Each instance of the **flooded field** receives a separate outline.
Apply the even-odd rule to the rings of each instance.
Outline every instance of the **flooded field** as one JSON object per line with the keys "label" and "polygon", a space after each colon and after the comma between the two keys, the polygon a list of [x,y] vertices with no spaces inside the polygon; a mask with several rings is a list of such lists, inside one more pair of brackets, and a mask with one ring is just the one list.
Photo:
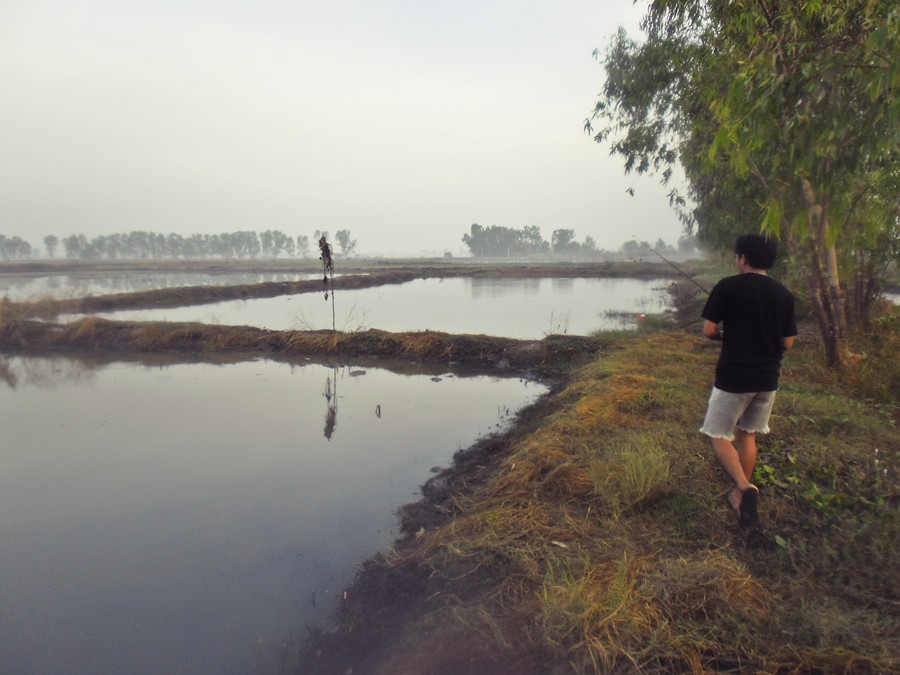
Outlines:
{"label": "flooded field", "polygon": [[321,277],[320,273],[255,272],[212,274],[180,272],[148,272],[132,271],[134,272],[59,274],[21,274],[0,273],[0,298],[6,297],[15,302],[34,300],[49,297],[56,299],[64,299],[95,295],[136,292],[165,288],[174,288],[186,286],[219,286],[288,281],[299,281]]}
{"label": "flooded field", "polygon": [[543,394],[545,387],[520,380],[429,371],[412,365],[396,371],[364,365],[293,364],[258,360],[225,365],[177,364],[150,367],[124,362],[99,364],[65,358],[0,358],[0,512],[0,663],[2,672],[237,673],[276,671],[280,645],[290,632],[327,619],[360,560],[390,545],[396,534],[395,508],[414,499],[434,466],[446,466],[455,451],[508,424],[514,412]]}
{"label": "flooded field", "polygon": [[[350,331],[371,328],[392,331],[434,330],[452,333],[484,334],[523,339],[538,339],[549,334],[584,335],[596,330],[635,327],[637,314],[662,312],[666,307],[668,279],[595,278],[545,278],[523,279],[491,278],[416,279],[403,284],[337,292],[332,308],[332,298],[324,299],[324,292],[153,310],[118,311],[98,315],[121,321],[193,321],[231,325],[248,325],[275,330],[296,329],[331,329],[332,319],[337,330]],[[68,316],[59,320],[67,321],[78,317]]]}

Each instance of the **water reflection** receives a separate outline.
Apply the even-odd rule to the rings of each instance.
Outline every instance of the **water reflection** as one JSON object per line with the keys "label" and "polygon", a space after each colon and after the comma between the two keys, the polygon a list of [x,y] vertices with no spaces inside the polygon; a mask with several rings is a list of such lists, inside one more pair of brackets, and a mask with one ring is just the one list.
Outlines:
{"label": "water reflection", "polygon": [[42,388],[53,388],[64,383],[72,384],[81,383],[85,384],[92,381],[96,365],[86,361],[59,357],[54,358],[30,359],[10,358],[0,354],[0,380],[14,391],[20,384]]}
{"label": "water reflection", "polygon": [[536,297],[540,290],[542,280],[538,278],[512,279],[488,278],[481,278],[476,277],[463,279],[463,284],[469,286],[469,295],[473,301],[492,298],[497,299],[508,297],[512,294],[519,293],[524,297]]}
{"label": "water reflection", "polygon": [[[363,289],[339,291],[336,299],[337,329],[347,331],[374,328],[390,331],[434,330],[460,334],[485,334],[523,339],[540,339],[547,335],[562,333],[584,335],[596,330],[635,327],[637,314],[662,312],[666,309],[668,281],[660,280],[573,278],[561,280],[549,279],[528,280],[452,278],[448,279],[420,279],[402,284]],[[106,313],[100,315],[114,320],[139,321],[193,321],[253,326],[274,330],[297,329],[331,329],[334,320],[331,303],[324,303],[317,293],[155,310],[141,310]],[[61,322],[76,317],[60,317]]]}
{"label": "water reflection", "polygon": [[320,277],[317,273],[226,273],[222,274],[208,273],[119,272],[115,273],[89,273],[50,275],[0,274],[0,297],[6,296],[17,302],[49,296],[58,299],[73,298],[95,295],[144,291],[165,288],[174,288],[186,286],[220,286],[308,280]]}
{"label": "water reflection", "polygon": [[575,288],[575,279],[571,278],[555,278],[551,280],[554,292],[558,293],[571,294]]}
{"label": "water reflection", "polygon": [[[313,362],[167,363],[168,356],[144,363],[11,357],[1,361],[7,386],[0,386],[0,543],[0,669],[4,672],[247,673],[256,660],[259,672],[276,672],[280,644],[290,629],[327,620],[338,593],[351,579],[358,561],[391,544],[396,507],[415,498],[431,467],[448,463],[455,451],[506,421],[506,409],[517,409],[546,391],[542,386],[513,379],[457,376],[407,363],[408,376],[360,362],[325,365]],[[339,399],[342,426],[323,435],[322,394],[336,426]]]}
{"label": "water reflection", "polygon": [[337,367],[333,367],[334,383],[334,391],[332,391],[332,379],[330,375],[326,379],[325,393],[326,403],[326,409],[324,435],[327,440],[330,440],[337,424]]}

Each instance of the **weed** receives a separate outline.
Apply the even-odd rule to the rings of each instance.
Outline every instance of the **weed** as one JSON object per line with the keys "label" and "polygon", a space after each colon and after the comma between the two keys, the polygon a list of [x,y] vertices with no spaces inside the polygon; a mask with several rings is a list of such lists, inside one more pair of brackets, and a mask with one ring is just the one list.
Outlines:
{"label": "weed", "polygon": [[558,315],[552,310],[543,333],[544,336],[555,335],[563,335],[568,334],[571,316],[570,312],[565,312],[559,315]]}
{"label": "weed", "polygon": [[656,440],[648,434],[633,433],[617,440],[618,447],[604,455],[603,459],[593,462],[591,468],[591,476],[595,492],[603,503],[608,504],[615,513],[639,507],[657,500],[666,492],[669,475],[669,464],[668,459]]}

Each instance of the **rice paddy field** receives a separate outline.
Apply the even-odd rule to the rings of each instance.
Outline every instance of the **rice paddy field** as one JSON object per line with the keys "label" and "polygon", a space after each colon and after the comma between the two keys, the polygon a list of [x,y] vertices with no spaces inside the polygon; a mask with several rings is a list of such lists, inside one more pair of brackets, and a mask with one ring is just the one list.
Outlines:
{"label": "rice paddy field", "polygon": [[[653,315],[628,330],[527,339],[431,332],[265,330],[185,323],[172,325],[87,318],[61,326],[52,320],[63,308],[6,301],[0,314],[0,345],[6,354],[165,354],[196,359],[226,359],[248,353],[295,358],[305,356],[391,358],[436,364],[452,362],[542,380],[548,390],[507,429],[471,444],[421,486],[421,498],[399,507],[398,539],[367,560],[332,606],[328,623],[303,628],[282,645],[275,673],[597,673],[634,672],[887,673],[900,671],[900,508],[896,475],[900,467],[900,310],[886,302],[853,343],[861,358],[842,373],[826,369],[817,333],[805,324],[796,348],[786,356],[770,434],[761,439],[755,483],[760,486],[761,527],[743,530],[724,499],[729,487],[699,429],[712,381],[719,346],[700,337],[695,298],[674,314]],[[656,267],[641,274],[648,279],[661,274]],[[105,301],[134,307],[124,298]]]}

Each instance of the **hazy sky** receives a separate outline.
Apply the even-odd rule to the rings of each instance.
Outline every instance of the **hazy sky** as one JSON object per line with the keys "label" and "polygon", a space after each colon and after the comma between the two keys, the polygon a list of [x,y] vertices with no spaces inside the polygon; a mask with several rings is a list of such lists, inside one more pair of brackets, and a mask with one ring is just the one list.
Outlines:
{"label": "hazy sky", "polygon": [[602,85],[603,69],[592,57],[594,47],[604,48],[620,24],[634,34],[645,4],[621,0],[458,0],[442,3],[407,0],[283,0],[0,0],[0,234],[22,236],[38,247],[46,234],[104,234],[142,229],[187,234],[276,228],[293,235],[349,229],[362,254],[462,252],[461,238],[473,223],[511,227],[538,225],[548,241],[554,228],[574,228],[578,242],[591,235],[602,248],[617,248],[629,238],[676,241],[682,232],[655,178],[624,177],[621,161],[590,140],[581,127]]}

